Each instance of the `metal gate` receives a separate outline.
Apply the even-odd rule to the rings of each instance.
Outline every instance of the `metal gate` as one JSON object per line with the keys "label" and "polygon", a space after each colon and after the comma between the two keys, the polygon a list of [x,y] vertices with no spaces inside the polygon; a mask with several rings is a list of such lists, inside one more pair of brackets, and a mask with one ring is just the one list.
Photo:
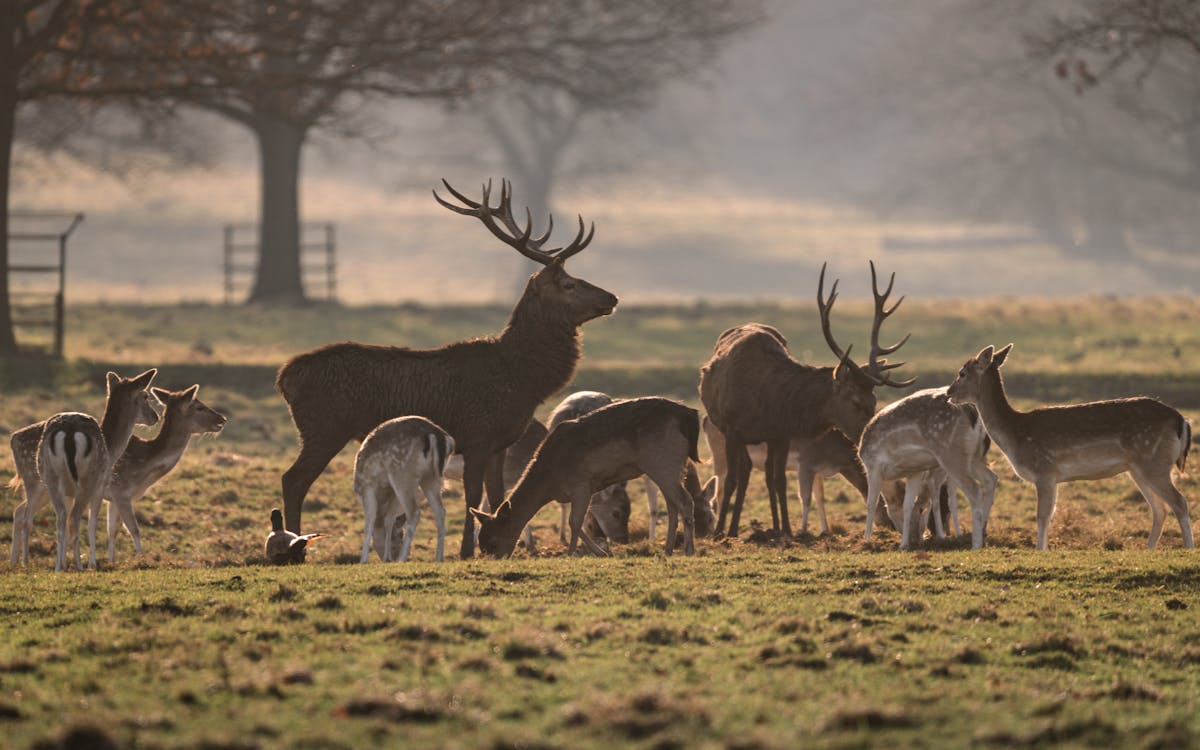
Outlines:
{"label": "metal gate", "polygon": [[85,217],[82,213],[14,211],[10,213],[9,254],[9,294],[14,327],[21,349],[32,350],[44,348],[58,358],[63,357],[65,272],[68,239]]}
{"label": "metal gate", "polygon": [[[306,296],[311,299],[322,299],[331,303],[336,301],[336,256],[335,225],[330,222],[305,222],[300,225],[300,253],[301,277]],[[258,235],[259,227],[257,223],[225,224],[223,261],[224,277],[224,301],[226,305],[234,304],[235,297],[245,294],[257,271],[259,246]]]}

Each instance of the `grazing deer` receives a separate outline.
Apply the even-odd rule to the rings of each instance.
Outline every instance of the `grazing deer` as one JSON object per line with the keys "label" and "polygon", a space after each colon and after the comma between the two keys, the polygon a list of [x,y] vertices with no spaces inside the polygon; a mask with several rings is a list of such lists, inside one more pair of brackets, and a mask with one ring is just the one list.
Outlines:
{"label": "grazing deer", "polygon": [[[12,433],[11,442],[16,474],[9,487],[24,487],[24,499],[14,510],[11,564],[29,563],[29,541],[35,516],[48,496],[56,512],[57,572],[66,566],[66,545],[70,539],[76,567],[80,567],[78,545],[78,525],[84,509],[89,509],[90,567],[95,568],[95,537],[100,501],[114,463],[123,454],[137,424],[153,425],[158,419],[146,391],[158,371],[151,369],[127,380],[112,372],[106,374],[106,403],[101,423],[86,414],[66,412]],[[72,497],[72,506],[67,508],[66,497]]]}
{"label": "grazing deer", "polygon": [[[564,262],[590,245],[595,230],[587,231],[580,216],[577,237],[566,247],[543,250],[553,225],[541,237],[533,237],[530,215],[523,229],[513,217],[510,185],[504,180],[498,206],[490,206],[491,184],[484,185],[480,203],[468,199],[443,181],[460,206],[434,195],[440,204],[454,212],[478,218],[494,236],[545,267],[532,275],[500,336],[464,341],[427,351],[347,342],[328,345],[295,357],[281,367],[275,385],[287,403],[301,440],[301,453],[281,478],[287,528],[299,531],[303,501],[310,486],[347,442],[362,439],[380,423],[401,415],[423,415],[449,432],[463,456],[466,509],[479,508],[486,473],[489,494],[497,504],[502,499],[504,450],[521,436],[541,401],[570,382],[581,354],[580,327],[588,321],[611,313],[619,301],[613,294],[566,273]],[[460,554],[465,559],[474,554],[474,515],[466,514]]]}
{"label": "grazing deer", "polygon": [[[424,418],[411,416],[392,419],[380,425],[367,436],[357,454],[355,462],[354,491],[364,510],[365,521],[363,546],[360,563],[368,562],[372,538],[376,540],[376,550],[385,561],[407,561],[412,545],[419,516],[418,489],[423,493],[433,514],[437,531],[436,562],[444,561],[445,510],[441,500],[442,478],[447,459],[454,452],[454,440],[441,428]],[[403,542],[399,550],[393,550],[393,527],[399,518],[405,519]],[[378,549],[382,541],[384,549]]]}
{"label": "grazing deer", "polygon": [[1018,476],[1034,485],[1037,493],[1037,549],[1046,551],[1048,524],[1054,512],[1059,482],[1107,478],[1127,471],[1149,505],[1153,518],[1147,548],[1156,547],[1165,517],[1164,504],[1170,507],[1180,524],[1184,547],[1194,547],[1187,501],[1172,482],[1172,466],[1183,472],[1191,440],[1191,426],[1182,414],[1158,400],[1144,397],[1037,408],[1026,412],[1016,410],[1007,399],[1000,370],[1012,348],[1012,343],[997,351],[988,345],[963,365],[947,392],[952,403],[975,404],[990,436],[1004,453]]}
{"label": "grazing deer", "polygon": [[575,419],[562,422],[549,432],[534,458],[506,501],[491,515],[472,509],[481,522],[479,541],[481,551],[496,556],[510,556],[520,532],[537,511],[554,499],[571,504],[569,554],[574,554],[579,539],[593,554],[608,555],[582,527],[592,494],[608,485],[646,475],[657,484],[669,504],[669,527],[666,551],[670,555],[674,548],[677,517],[683,520],[686,554],[694,554],[694,499],[682,483],[689,460],[698,461],[699,414],[693,409],[670,399],[650,397],[619,401]]}
{"label": "grazing deer", "polygon": [[892,346],[879,346],[880,325],[895,312],[903,298],[889,309],[885,305],[894,285],[894,273],[885,292],[879,292],[873,262],[871,270],[875,308],[868,364],[861,366],[853,362],[832,337],[829,316],[838,293],[836,280],[826,301],[824,295],[824,265],[820,276],[817,299],[825,341],[841,362],[834,368],[803,365],[789,355],[786,339],[776,328],[754,322],[726,330],[717,340],[711,359],[701,368],[700,396],[711,420],[726,438],[726,459],[732,479],[722,486],[717,534],[723,533],[731,496],[737,492],[728,533],[736,536],[751,465],[744,446],[759,443],[767,443],[766,473],[769,496],[780,512],[777,528],[784,537],[792,534],[787,512],[787,455],[793,438],[813,439],[832,426],[855,440],[875,411],[875,388],[882,385],[905,387],[914,381],[892,381],[887,372],[904,364],[888,364],[882,356],[895,352],[909,339],[908,335]]}
{"label": "grazing deer", "polygon": [[[585,518],[585,528],[597,527],[603,537],[610,541],[623,544],[628,542],[628,523],[631,507],[625,481],[621,481],[608,486],[595,493],[591,499]],[[548,420],[548,427],[552,430],[562,422],[580,417],[597,409],[613,403],[613,399],[608,395],[597,391],[578,391],[566,397],[555,407]],[[569,506],[561,505],[560,538],[563,544],[567,544],[567,529],[569,525]]]}
{"label": "grazing deer", "polygon": [[[902,513],[888,505],[889,514],[901,534],[901,549],[909,549],[913,542],[913,516],[918,494],[924,491],[936,498],[945,479],[966,492],[972,508],[972,548],[982,547],[986,525],[994,497],[997,479],[985,461],[989,440],[975,407],[952,403],[944,387],[916,392],[881,409],[864,429],[858,451],[867,473],[867,518],[864,538],[869,541],[878,498],[885,482],[904,479],[906,484]],[[935,516],[937,527],[941,526],[940,503]]]}
{"label": "grazing deer", "polygon": [[147,490],[173,470],[186,450],[193,434],[219,433],[227,421],[226,417],[197,399],[198,384],[187,389],[175,392],[154,386],[150,392],[165,407],[159,432],[154,438],[149,440],[133,436],[124,452],[116,462],[104,496],[108,500],[107,529],[109,562],[115,561],[116,538],[122,522],[132,538],[136,554],[142,554],[139,525],[134,512],[134,503],[140,500]]}
{"label": "grazing deer", "polygon": [[[503,466],[503,479],[505,487],[512,487],[521,476],[548,431],[545,425],[536,418],[531,420],[522,436],[507,449]],[[446,480],[463,481],[463,461],[460,453],[449,456],[443,475]],[[531,526],[527,526],[523,533],[524,542],[527,550],[532,551],[536,548]],[[486,497],[481,501],[481,509],[491,512],[491,508]]]}

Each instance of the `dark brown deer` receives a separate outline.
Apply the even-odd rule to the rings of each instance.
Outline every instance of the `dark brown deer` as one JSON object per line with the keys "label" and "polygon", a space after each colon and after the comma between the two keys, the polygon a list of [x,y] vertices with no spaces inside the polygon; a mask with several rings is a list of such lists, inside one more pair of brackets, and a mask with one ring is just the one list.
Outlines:
{"label": "dark brown deer", "polygon": [[521,531],[541,508],[554,500],[571,504],[569,554],[574,554],[579,539],[593,554],[608,555],[583,528],[584,519],[593,494],[602,488],[646,474],[659,487],[668,503],[669,514],[666,553],[674,551],[678,519],[683,522],[685,554],[694,554],[695,490],[686,489],[683,483],[690,461],[698,460],[699,415],[696,410],[668,398],[648,397],[615,402],[575,419],[564,421],[551,430],[507,500],[492,515],[472,510],[481,519],[480,549],[489,555],[510,556]]}
{"label": "dark brown deer", "polygon": [[[302,507],[308,488],[348,441],[361,440],[380,423],[405,414],[425,417],[449,432],[464,458],[464,497],[467,509],[479,508],[486,474],[489,497],[494,506],[503,499],[502,467],[506,448],[521,436],[539,404],[571,381],[581,354],[580,325],[612,312],[619,301],[613,294],[565,272],[564,262],[588,246],[595,230],[587,231],[581,216],[575,240],[562,248],[542,249],[553,228],[552,219],[544,235],[534,238],[528,209],[524,228],[513,218],[510,185],[504,180],[498,206],[490,206],[491,183],[484,186],[480,203],[468,199],[443,181],[460,206],[434,195],[439,204],[457,213],[478,218],[497,238],[546,267],[532,275],[500,336],[463,341],[428,351],[346,342],[328,345],[295,357],[281,367],[275,385],[287,402],[301,441],[301,453],[282,478],[286,527],[294,532],[300,531]],[[466,559],[474,554],[474,515],[466,514],[460,555]]]}
{"label": "dark brown deer", "polygon": [[792,536],[787,510],[787,457],[792,438],[813,439],[830,427],[837,427],[854,442],[875,411],[877,386],[905,387],[914,381],[892,381],[887,371],[903,366],[880,358],[899,349],[910,336],[889,347],[878,345],[881,323],[894,313],[904,297],[889,309],[886,304],[894,283],[894,273],[885,291],[879,292],[874,264],[870,264],[875,307],[868,364],[860,366],[833,339],[829,317],[838,293],[836,280],[826,301],[824,294],[825,265],[821,271],[817,298],[823,334],[828,345],[841,362],[835,367],[815,367],[799,363],[788,352],[786,339],[777,329],[757,322],[725,330],[718,339],[711,358],[701,369],[700,396],[711,421],[726,437],[726,457],[732,480],[722,486],[717,535],[723,533],[731,496],[737,491],[728,533],[736,537],[751,466],[746,445],[767,443],[766,478],[771,504],[778,504],[781,535]]}

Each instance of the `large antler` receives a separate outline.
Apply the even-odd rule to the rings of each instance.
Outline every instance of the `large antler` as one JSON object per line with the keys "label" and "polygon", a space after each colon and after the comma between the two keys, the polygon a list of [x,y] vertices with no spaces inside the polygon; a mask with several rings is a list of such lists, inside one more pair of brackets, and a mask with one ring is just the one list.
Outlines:
{"label": "large antler", "polygon": [[906,297],[902,296],[890,309],[886,307],[887,300],[893,290],[895,273],[891,274],[887,288],[881,293],[878,288],[876,270],[872,260],[870,264],[874,302],[874,315],[871,336],[871,347],[868,364],[864,371],[866,375],[880,384],[899,388],[908,386],[915,382],[916,377],[903,381],[893,381],[886,372],[903,366],[905,362],[890,363],[880,357],[894,353],[906,343],[911,336],[911,332],[907,334],[897,343],[891,346],[883,347],[879,345],[879,336],[882,323],[895,312]]}
{"label": "large antler", "polygon": [[868,365],[863,368],[849,359],[850,347],[843,351],[832,336],[830,317],[832,307],[837,297],[838,280],[834,281],[828,299],[824,296],[824,281],[827,264],[823,264],[819,279],[817,303],[819,308],[822,329],[827,345],[843,364],[851,366],[869,380],[878,385],[888,385],[894,387],[905,387],[915,382],[915,378],[905,381],[892,381],[886,372],[899,367],[905,363],[888,364],[886,359],[880,360],[879,357],[895,352],[908,340],[911,334],[907,335],[898,343],[890,347],[880,347],[878,343],[879,330],[883,321],[895,311],[903,300],[903,296],[891,309],[886,309],[886,302],[894,283],[894,272],[886,290],[881,294],[878,289],[875,268],[871,261],[872,284],[875,301],[875,312],[872,329],[871,348]]}
{"label": "large antler", "polygon": [[[477,217],[498,238],[531,259],[546,266],[556,260],[561,262],[583,250],[591,241],[594,235],[594,223],[587,230],[581,215],[578,219],[579,228],[575,239],[567,246],[546,250],[541,246],[548,240],[553,228],[553,216],[549,217],[547,229],[543,235],[534,239],[532,235],[533,222],[530,210],[526,209],[526,223],[522,229],[512,215],[512,201],[511,183],[503,178],[499,205],[493,208],[490,204],[492,184],[491,179],[482,187],[482,201],[476,202],[464,196],[443,179],[443,183],[452,196],[464,205],[456,205],[444,200],[434,189],[433,194],[439,204],[459,214]],[[497,218],[503,226],[497,225]]]}

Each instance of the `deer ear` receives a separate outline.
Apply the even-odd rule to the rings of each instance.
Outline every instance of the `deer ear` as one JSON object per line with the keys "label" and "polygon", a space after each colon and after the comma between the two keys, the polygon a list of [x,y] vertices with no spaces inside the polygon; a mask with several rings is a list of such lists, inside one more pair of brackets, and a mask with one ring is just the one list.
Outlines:
{"label": "deer ear", "polygon": [[998,368],[1002,366],[1014,344],[1010,343],[998,351],[992,356],[991,365],[994,368]]}
{"label": "deer ear", "polygon": [[183,395],[190,400],[194,400],[197,396],[199,385],[195,384],[183,392]]}
{"label": "deer ear", "polygon": [[106,388],[108,392],[111,392],[121,380],[120,376],[116,373],[112,371],[108,371],[106,375]]}
{"label": "deer ear", "polygon": [[987,366],[991,363],[993,356],[994,348],[990,344],[981,350],[975,357],[975,361]]}
{"label": "deer ear", "polygon": [[166,389],[158,387],[153,387],[149,389],[152,396],[161,404],[165,405],[171,393]]}
{"label": "deer ear", "polygon": [[157,373],[157,369],[153,368],[140,374],[131,380],[132,382],[140,388],[144,389],[150,385]]}

